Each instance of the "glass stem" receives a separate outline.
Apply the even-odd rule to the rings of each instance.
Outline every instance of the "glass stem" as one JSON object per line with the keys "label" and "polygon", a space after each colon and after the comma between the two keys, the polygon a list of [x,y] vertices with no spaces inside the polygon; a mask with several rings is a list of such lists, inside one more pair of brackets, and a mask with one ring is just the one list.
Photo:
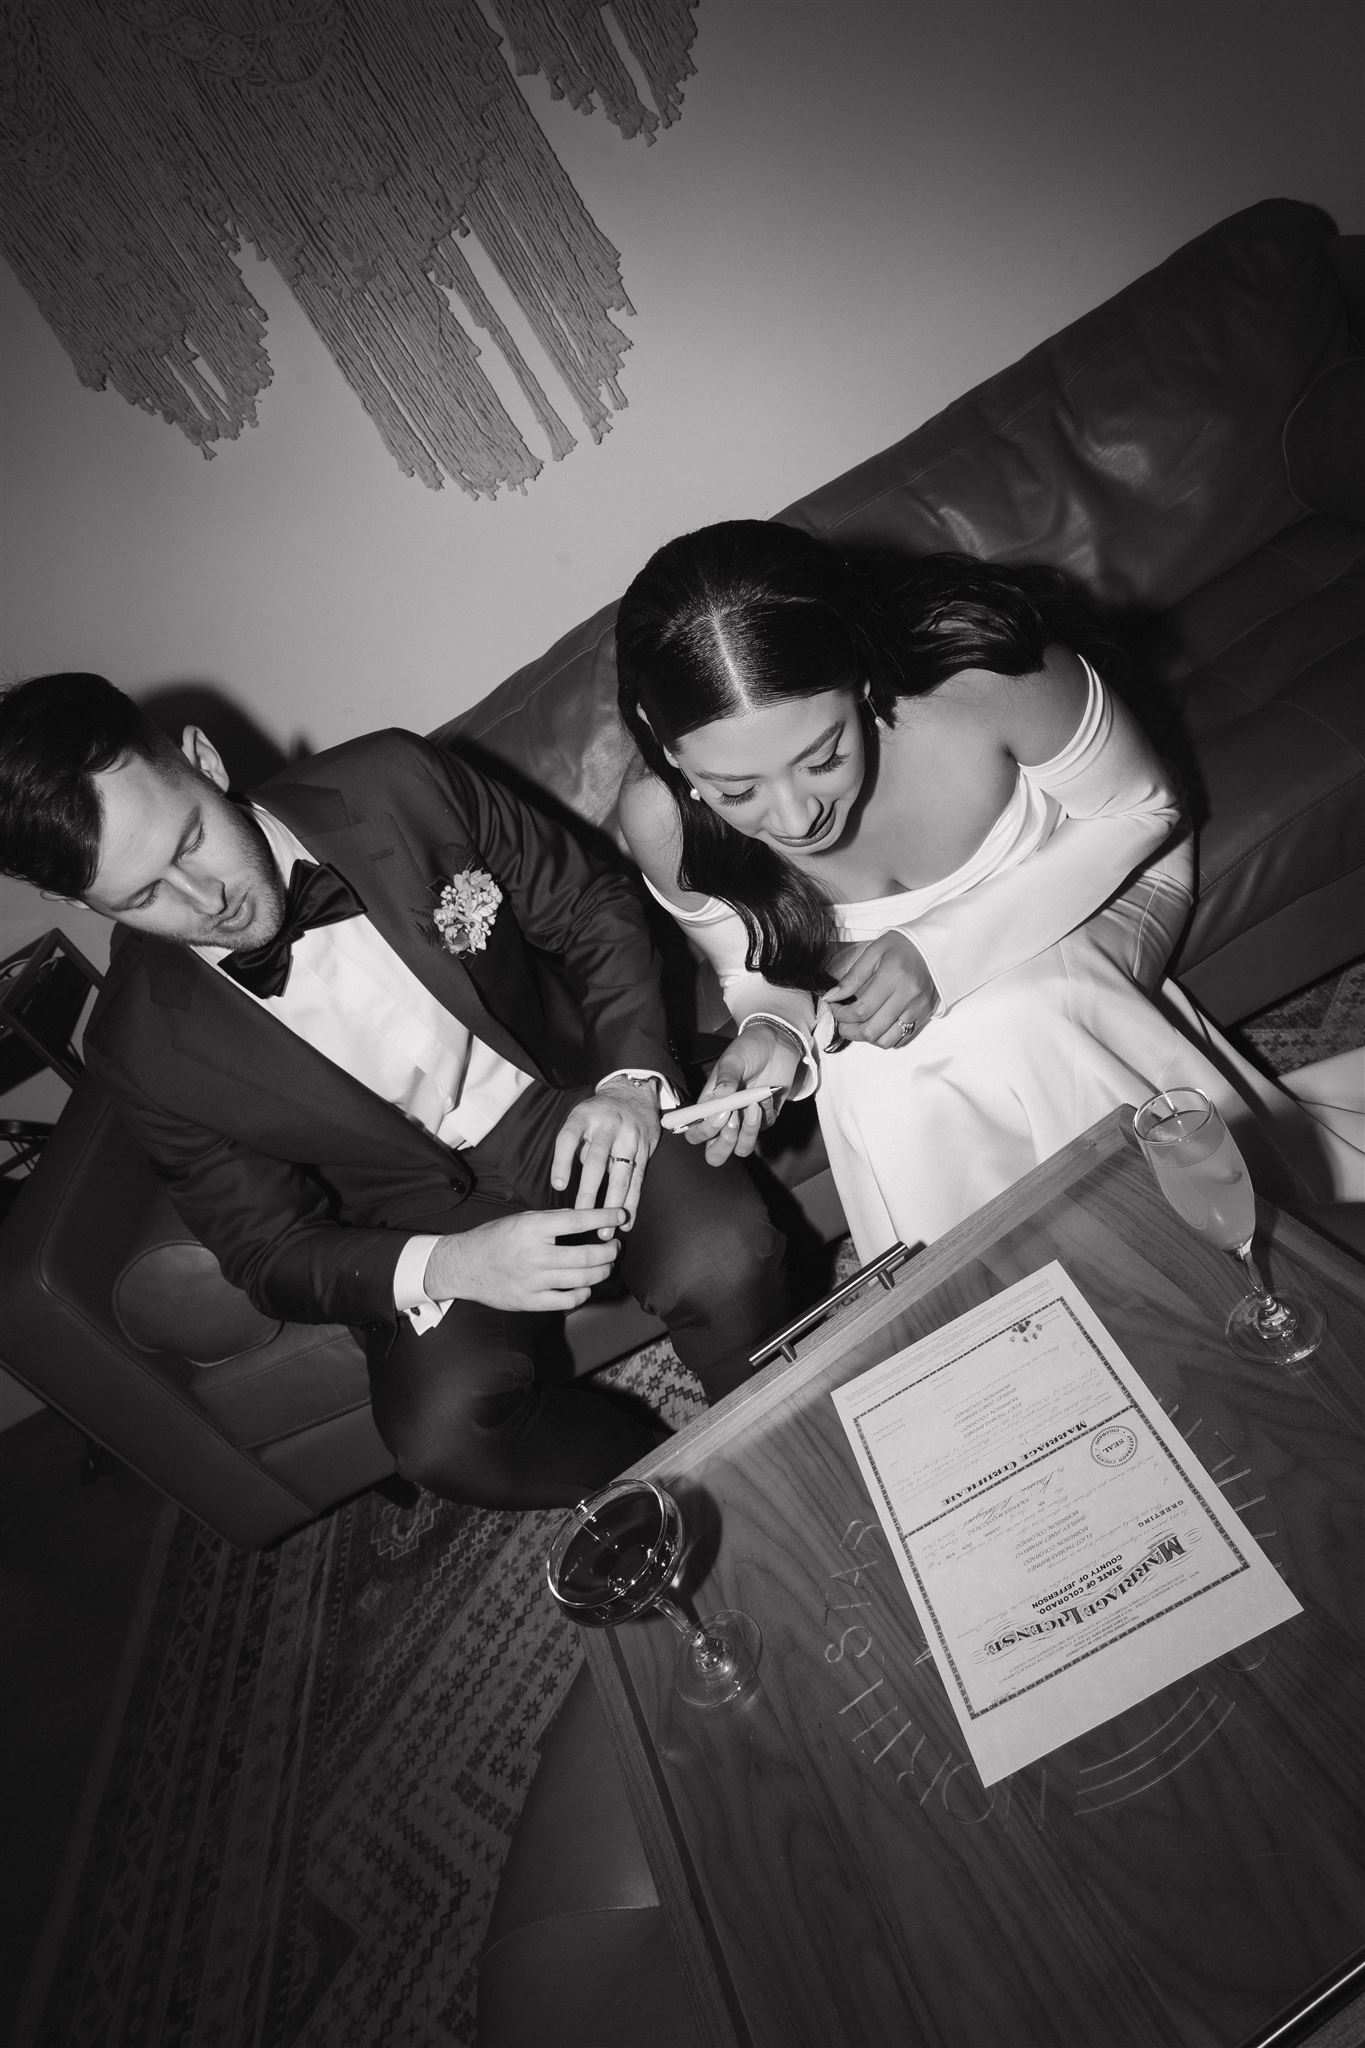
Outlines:
{"label": "glass stem", "polygon": [[666,1595],[656,1595],[653,1605],[659,1609],[688,1641],[694,1650],[705,1651],[710,1647],[710,1638],[704,1628],[690,1621],[677,1604]]}
{"label": "glass stem", "polygon": [[1235,1254],[1242,1262],[1254,1293],[1263,1304],[1272,1304],[1272,1299],[1262,1280],[1252,1256],[1252,1240],[1249,1239],[1235,1248]]}
{"label": "glass stem", "polygon": [[1286,1328],[1292,1328],[1295,1321],[1294,1314],[1267,1289],[1252,1257],[1252,1239],[1236,1247],[1236,1256],[1241,1260],[1251,1284],[1252,1291],[1257,1301],[1256,1322],[1264,1328],[1272,1323]]}

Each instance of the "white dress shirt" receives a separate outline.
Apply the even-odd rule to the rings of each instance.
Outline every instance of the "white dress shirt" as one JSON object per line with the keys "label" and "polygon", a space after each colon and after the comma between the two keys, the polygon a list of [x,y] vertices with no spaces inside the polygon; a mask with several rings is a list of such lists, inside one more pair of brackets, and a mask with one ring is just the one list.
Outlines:
{"label": "white dress shirt", "polygon": [[[530,1083],[532,1078],[480,1041],[436,999],[364,915],[308,930],[292,943],[288,982],[280,995],[262,999],[244,991],[312,1047],[454,1150],[480,1142]],[[394,1303],[424,1329],[440,1319],[447,1305],[430,1301],[422,1281],[436,1235],[413,1235],[402,1249],[394,1277]],[[296,859],[313,863],[314,857],[286,826],[257,805],[252,807],[286,885]],[[206,946],[197,950],[216,964],[228,949]]]}

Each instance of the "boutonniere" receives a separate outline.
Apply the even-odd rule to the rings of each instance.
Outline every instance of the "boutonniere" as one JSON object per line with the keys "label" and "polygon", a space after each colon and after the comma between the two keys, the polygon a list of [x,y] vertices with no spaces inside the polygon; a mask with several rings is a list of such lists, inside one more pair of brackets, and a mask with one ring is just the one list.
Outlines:
{"label": "boutonniere", "polygon": [[456,956],[485,950],[503,895],[502,890],[489,874],[479,869],[468,869],[454,875],[444,884],[432,884],[440,889],[432,919],[445,950]]}

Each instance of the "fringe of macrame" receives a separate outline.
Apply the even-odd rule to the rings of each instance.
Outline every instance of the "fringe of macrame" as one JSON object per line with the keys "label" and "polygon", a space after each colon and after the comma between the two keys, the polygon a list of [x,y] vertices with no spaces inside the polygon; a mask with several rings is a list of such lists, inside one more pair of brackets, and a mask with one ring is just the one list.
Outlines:
{"label": "fringe of macrame", "polygon": [[680,115],[682,81],[695,72],[689,54],[696,29],[688,9],[671,0],[612,0],[612,8],[625,43],[641,69],[659,112],[643,103],[606,27],[601,6],[588,0],[508,0],[493,0],[509,41],[517,74],[542,73],[554,98],[566,97],[577,111],[589,111],[595,97],[628,139],[642,132],[651,143],[660,124],[669,125]]}
{"label": "fringe of macrame", "polygon": [[[617,377],[629,341],[610,316],[629,312],[617,253],[596,227],[531,114],[477,0],[0,0],[0,42],[11,83],[0,154],[0,244],[89,387],[107,387],[180,427],[205,453],[256,420],[256,396],[271,380],[262,313],[233,259],[246,240],[277,266],[404,471],[436,489],[449,477],[475,497],[529,482],[541,468],[479,364],[480,349],[451,307],[450,294],[505,360],[558,460],[576,445],[459,244],[472,234],[502,279],[596,440],[625,402]],[[627,137],[676,119],[695,29],[692,0],[612,0],[617,26],[659,110],[644,105],[593,0],[493,0],[519,71],[537,69],[578,108],[598,101]]]}

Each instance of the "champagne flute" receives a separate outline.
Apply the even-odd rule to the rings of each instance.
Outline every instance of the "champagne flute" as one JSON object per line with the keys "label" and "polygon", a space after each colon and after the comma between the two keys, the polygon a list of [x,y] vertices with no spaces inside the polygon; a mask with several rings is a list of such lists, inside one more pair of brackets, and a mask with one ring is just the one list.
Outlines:
{"label": "champagne flute", "polygon": [[1317,1350],[1327,1323],[1320,1307],[1297,1294],[1268,1292],[1250,1254],[1255,1227],[1255,1196],[1243,1157],[1215,1105],[1197,1088],[1174,1088],[1152,1097],[1137,1110],[1133,1127],[1166,1200],[1188,1224],[1215,1245],[1240,1257],[1252,1288],[1234,1307],[1225,1328],[1230,1343],[1241,1355],[1280,1365],[1296,1364]]}
{"label": "champagne flute", "polygon": [[732,1609],[720,1612],[701,1625],[690,1621],[670,1592],[684,1553],[684,1524],[676,1499],[651,1480],[619,1481],[577,1504],[556,1534],[546,1559],[550,1593],[577,1621],[596,1626],[614,1625],[657,1608],[683,1636],[676,1678],[678,1692],[691,1704],[711,1706],[739,1698],[756,1687],[761,1634],[753,1618]]}

